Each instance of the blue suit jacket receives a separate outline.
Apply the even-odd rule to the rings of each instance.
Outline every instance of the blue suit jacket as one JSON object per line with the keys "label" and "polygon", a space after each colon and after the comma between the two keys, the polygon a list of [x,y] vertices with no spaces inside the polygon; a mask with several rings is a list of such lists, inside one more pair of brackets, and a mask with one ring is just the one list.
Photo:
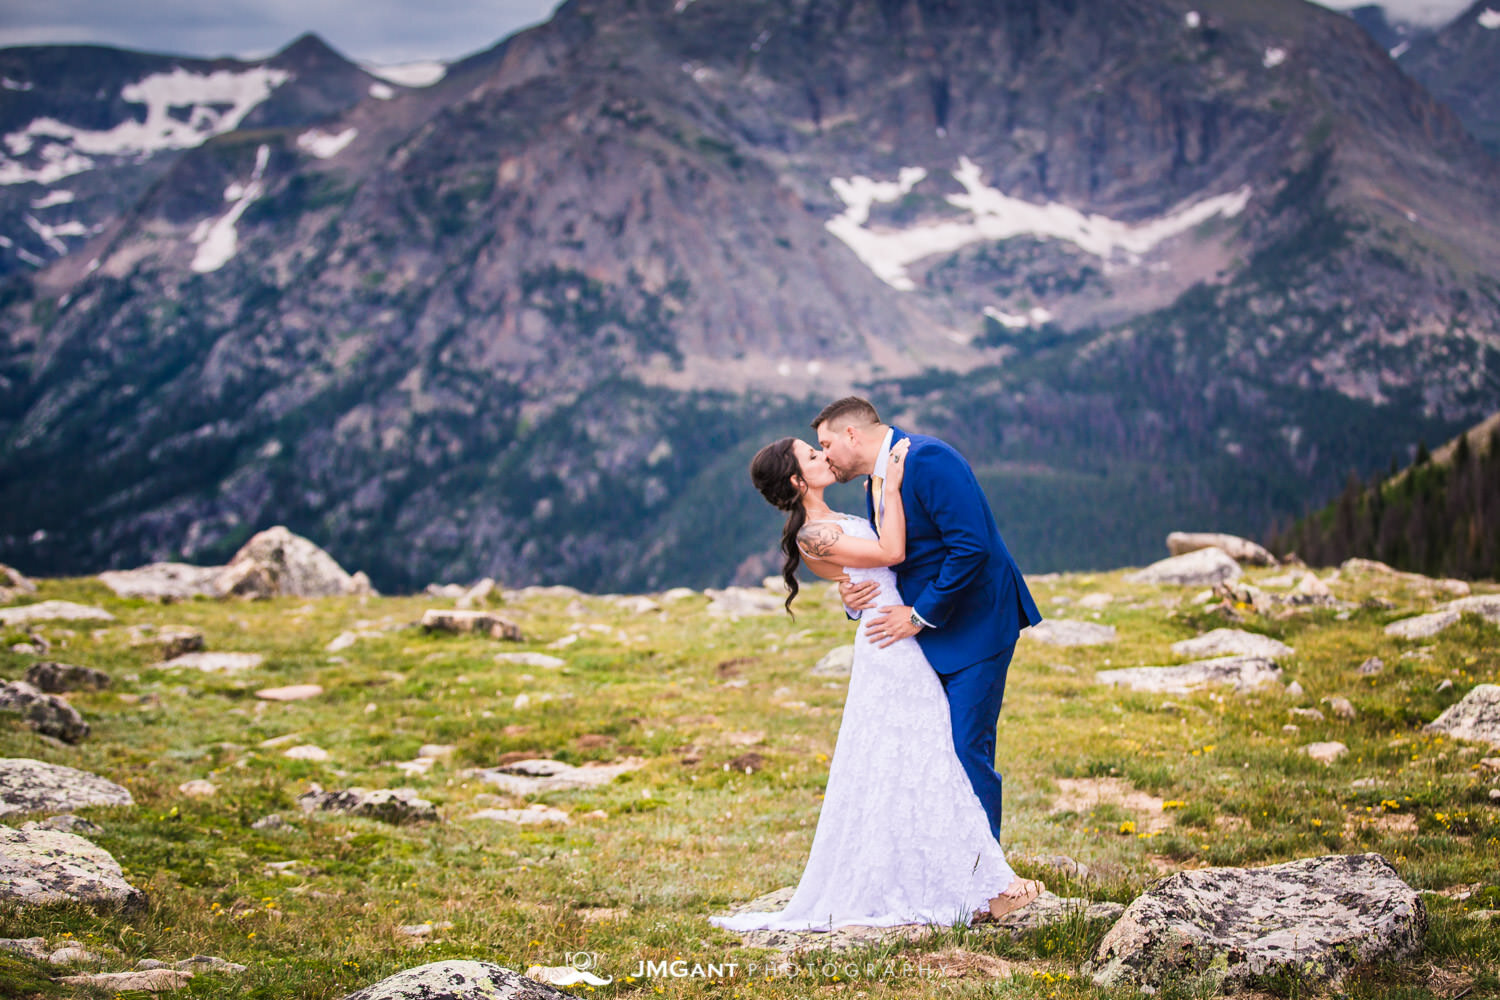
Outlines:
{"label": "blue suit jacket", "polygon": [[[1002,540],[988,502],[968,462],[946,442],[924,435],[908,435],[894,427],[892,446],[904,438],[911,437],[901,492],[906,516],[906,559],[894,567],[901,598],[934,627],[922,629],[916,637],[932,667],[940,674],[951,673],[994,656],[1018,641],[1020,630],[1043,619],[1018,568]],[[867,512],[874,521],[873,499],[868,479],[866,485]]]}

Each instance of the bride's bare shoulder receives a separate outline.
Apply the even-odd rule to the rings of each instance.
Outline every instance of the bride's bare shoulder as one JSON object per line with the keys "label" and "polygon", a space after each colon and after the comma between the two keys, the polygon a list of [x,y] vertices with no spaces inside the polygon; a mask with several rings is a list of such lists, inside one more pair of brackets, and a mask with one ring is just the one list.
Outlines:
{"label": "bride's bare shoulder", "polygon": [[843,534],[843,528],[838,521],[821,520],[808,522],[798,532],[797,541],[807,555],[816,559],[826,559],[834,546]]}

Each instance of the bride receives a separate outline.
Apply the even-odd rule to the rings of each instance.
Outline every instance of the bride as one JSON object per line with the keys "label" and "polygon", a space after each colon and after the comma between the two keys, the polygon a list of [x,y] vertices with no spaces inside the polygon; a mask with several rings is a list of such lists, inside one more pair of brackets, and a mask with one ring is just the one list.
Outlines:
{"label": "bride", "polygon": [[[987,816],[955,752],[945,691],[913,637],[880,648],[859,628],[846,701],[811,851],[796,891],[785,910],[709,917],[712,924],[735,932],[756,929],[830,931],[845,924],[882,927],[914,923],[951,924],[1004,915],[1033,901],[1044,888],[1040,881],[1017,879],[990,829]],[[802,440],[788,437],[763,448],[751,462],[752,480],[769,503],[788,514],[782,542],[788,611],[800,588],[795,574],[804,557],[811,571],[826,579],[876,580],[881,590],[876,604],[901,604],[892,567],[905,558],[905,514],[900,493],[907,439],[893,447],[884,486],[884,532],[878,537],[868,519],[834,512],[825,504],[824,490],[837,480],[824,455]]]}

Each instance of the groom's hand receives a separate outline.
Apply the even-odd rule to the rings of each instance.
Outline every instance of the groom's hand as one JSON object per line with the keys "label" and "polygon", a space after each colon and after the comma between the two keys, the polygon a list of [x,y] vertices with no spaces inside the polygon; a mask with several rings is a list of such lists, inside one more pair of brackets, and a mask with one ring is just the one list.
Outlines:
{"label": "groom's hand", "polygon": [[881,648],[887,647],[900,639],[916,635],[921,629],[910,621],[913,609],[909,606],[882,606],[879,610],[882,614],[868,622],[865,626],[870,637]]}
{"label": "groom's hand", "polygon": [[874,606],[874,600],[878,592],[879,586],[878,581],[870,580],[857,583],[846,580],[839,583],[839,592],[844,605],[851,610],[861,611]]}

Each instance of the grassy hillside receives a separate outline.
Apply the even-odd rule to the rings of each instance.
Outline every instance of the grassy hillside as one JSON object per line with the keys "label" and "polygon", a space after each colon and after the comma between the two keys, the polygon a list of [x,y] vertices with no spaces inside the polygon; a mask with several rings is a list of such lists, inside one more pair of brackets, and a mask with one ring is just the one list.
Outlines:
{"label": "grassy hillside", "polygon": [[[908,959],[931,975],[628,979],[640,960],[765,961],[704,918],[798,879],[810,843],[840,718],[845,682],[809,675],[813,663],[852,637],[826,586],[816,584],[799,602],[798,617],[715,618],[698,595],[637,615],[606,597],[533,596],[500,608],[526,630],[525,644],[425,635],[408,625],[439,600],[400,597],[163,605],[115,598],[93,579],[44,580],[36,597],[96,602],[119,617],[107,627],[40,625],[55,658],[112,673],[111,689],[69,696],[94,729],[77,748],[46,743],[12,717],[0,716],[0,756],[31,757],[91,770],[131,788],[136,806],[80,810],[105,829],[95,836],[151,900],[144,912],[111,917],[65,908],[0,911],[0,936],[80,942],[104,956],[109,971],[208,953],[248,966],[242,975],[200,973],[186,992],[193,997],[331,1000],[402,969],[452,956],[494,961],[511,968],[566,964],[571,952],[593,952],[612,983],[580,995],[636,997],[1100,997],[1079,968],[1108,925],[1074,920],[1014,939],[982,928],[943,929],[915,943],[873,946],[851,960]],[[1422,734],[1421,727],[1479,683],[1500,682],[1500,629],[1472,617],[1422,644],[1386,637],[1382,625],[1434,603],[1409,584],[1370,578],[1332,583],[1336,595],[1357,605],[1342,621],[1331,608],[1247,623],[1297,648],[1283,667],[1307,694],[1157,696],[1113,691],[1092,682],[1100,668],[1174,663],[1169,644],[1226,623],[1192,602],[1192,591],[1129,583],[1118,573],[1039,578],[1033,588],[1044,613],[1116,625],[1114,644],[1066,650],[1023,638],[1009,681],[997,753],[1008,793],[1003,843],[1021,874],[1042,876],[1058,894],[1128,902],[1164,872],[1209,865],[1255,865],[1334,852],[1380,851],[1426,896],[1431,922],[1425,954],[1403,965],[1368,969],[1345,984],[1353,998],[1491,996],[1500,992],[1500,938],[1470,911],[1500,908],[1500,821],[1480,759],[1493,751]],[[528,826],[466,818],[482,807],[528,806],[459,773],[509,754],[580,762],[641,756],[645,766],[595,790],[544,793],[534,800],[569,813],[571,824]],[[403,826],[299,811],[294,799],[315,781],[325,788],[412,786],[438,806],[442,822]],[[126,626],[148,623],[197,626],[211,650],[263,652],[264,667],[233,676],[154,668],[154,654],[127,644]],[[0,996],[88,996],[49,981],[54,971],[0,950]],[[1359,715],[1285,730],[1289,708],[1347,696]],[[0,680],[17,679],[35,658],[10,650],[27,635],[14,628],[0,633]],[[408,777],[395,767],[430,742],[456,747],[424,775]],[[258,701],[257,688],[316,682],[324,695],[286,704]],[[523,649],[563,656],[561,669],[495,662],[494,653]],[[1299,746],[1338,739],[1351,751],[1329,767],[1309,760]],[[1062,853],[1089,867],[1087,879],[1069,878],[1033,859]],[[331,754],[324,764],[283,757],[288,743],[313,743]],[[378,633],[332,655],[325,644],[351,628]],[[1010,979],[980,972],[975,954],[1009,961]],[[218,786],[208,799],[178,792],[192,778]],[[1064,800],[1060,783],[1071,778],[1099,794]],[[1384,672],[1361,677],[1354,668],[1372,654],[1385,660]],[[1075,606],[1094,593],[1114,598],[1097,613]],[[288,821],[278,830],[250,826],[273,811]],[[427,921],[439,928],[423,938],[397,931]],[[1267,985],[1276,995],[1317,996],[1284,983]]]}

